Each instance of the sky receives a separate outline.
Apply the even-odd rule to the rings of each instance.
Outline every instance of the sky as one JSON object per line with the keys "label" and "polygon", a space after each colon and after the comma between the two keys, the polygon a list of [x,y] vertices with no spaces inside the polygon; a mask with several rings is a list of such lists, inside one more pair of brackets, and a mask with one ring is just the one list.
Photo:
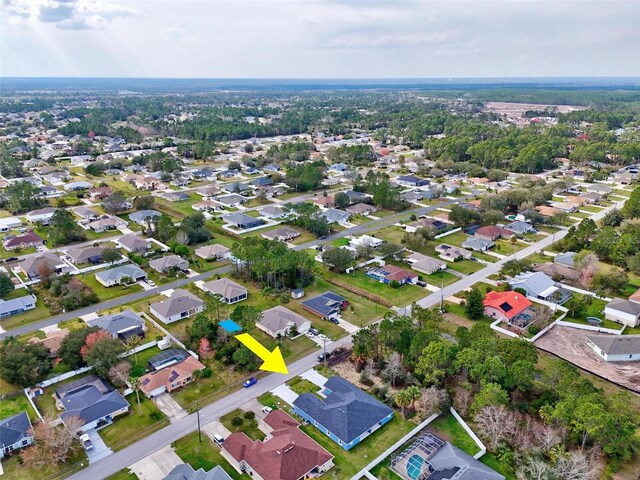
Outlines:
{"label": "sky", "polygon": [[0,0],[0,76],[223,78],[403,78],[640,76],[640,1],[536,0],[417,1],[407,0],[197,0]]}

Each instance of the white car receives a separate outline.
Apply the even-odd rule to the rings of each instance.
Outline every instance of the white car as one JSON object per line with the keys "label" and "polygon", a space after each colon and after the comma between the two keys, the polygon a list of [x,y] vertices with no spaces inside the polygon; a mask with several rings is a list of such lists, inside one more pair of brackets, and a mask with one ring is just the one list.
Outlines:
{"label": "white car", "polygon": [[84,434],[79,437],[85,451],[89,451],[90,450],[94,447],[92,442],[88,434]]}
{"label": "white car", "polygon": [[313,338],[315,335],[312,333],[308,331],[305,333],[305,337],[306,336],[309,338]]}
{"label": "white car", "polygon": [[319,334],[318,337],[321,340],[329,340],[329,338],[324,334]]}
{"label": "white car", "polygon": [[154,281],[149,279],[147,279],[145,280],[148,285],[152,287],[155,287],[156,285]]}
{"label": "white car", "polygon": [[270,413],[273,409],[271,407],[267,406],[263,406],[262,408],[262,412],[266,414]]}

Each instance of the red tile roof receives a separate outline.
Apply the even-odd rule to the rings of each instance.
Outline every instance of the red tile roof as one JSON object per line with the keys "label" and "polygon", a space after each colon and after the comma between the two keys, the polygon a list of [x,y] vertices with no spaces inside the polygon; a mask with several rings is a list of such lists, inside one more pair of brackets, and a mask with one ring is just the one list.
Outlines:
{"label": "red tile roof", "polygon": [[504,313],[505,316],[510,319],[522,312],[533,304],[523,295],[514,291],[500,292],[490,291],[486,296],[483,302],[485,307],[492,307],[497,309]]}
{"label": "red tile roof", "polygon": [[334,457],[299,429],[299,423],[282,410],[274,410],[267,415],[264,421],[274,429],[271,433],[271,437],[263,442],[250,440],[243,432],[235,432],[225,439],[223,447],[231,456],[239,462],[243,460],[261,477],[265,480],[298,480],[315,468],[323,465]]}

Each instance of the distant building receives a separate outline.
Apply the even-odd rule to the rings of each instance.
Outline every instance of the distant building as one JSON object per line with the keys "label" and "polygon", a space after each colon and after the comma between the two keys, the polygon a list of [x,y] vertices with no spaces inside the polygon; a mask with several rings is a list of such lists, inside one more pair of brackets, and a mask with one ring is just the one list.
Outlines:
{"label": "distant building", "polygon": [[307,332],[311,326],[311,322],[304,317],[282,306],[277,306],[263,312],[260,319],[255,325],[273,338],[288,336],[293,328],[300,334]]}
{"label": "distant building", "polygon": [[340,295],[330,291],[328,291],[321,294],[301,302],[302,307],[314,314],[325,319],[338,317],[341,311],[347,307],[348,303],[346,299]]}
{"label": "distant building", "polygon": [[204,302],[199,298],[186,290],[180,289],[175,289],[169,297],[159,302],[152,303],[150,306],[150,312],[164,323],[166,324],[190,317],[204,311]]}
{"label": "distant building", "polygon": [[614,298],[606,305],[604,311],[606,319],[614,321],[633,328],[637,326],[640,322],[640,303],[619,298]]}
{"label": "distant building", "polygon": [[188,354],[184,359],[176,363],[168,365],[163,368],[146,374],[140,377],[140,388],[145,395],[149,398],[155,397],[165,392],[172,392],[191,383],[195,380],[194,375],[195,371],[202,370],[206,368],[200,361]]}
{"label": "distant building", "polygon": [[146,325],[144,320],[136,313],[131,310],[125,310],[122,312],[102,316],[85,322],[91,327],[96,327],[106,331],[114,338],[118,338],[124,340],[136,335],[142,337],[145,335]]}
{"label": "distant building", "polygon": [[219,295],[226,304],[233,304],[245,300],[248,296],[248,292],[247,288],[228,278],[222,278],[220,279],[207,282],[202,285],[202,289],[215,295]]}
{"label": "distant building", "polygon": [[120,284],[124,279],[129,279],[134,282],[147,278],[146,272],[137,266],[132,264],[128,264],[97,272],[94,277],[103,285],[107,287]]}
{"label": "distant building", "polygon": [[418,275],[408,270],[390,264],[385,266],[370,268],[366,271],[366,275],[377,280],[382,283],[389,284],[393,282],[397,282],[401,285],[408,283],[412,283],[417,279]]}
{"label": "distant building", "polygon": [[206,260],[217,260],[228,259],[231,254],[231,250],[223,245],[217,244],[210,245],[206,245],[195,249],[195,253],[197,256]]}

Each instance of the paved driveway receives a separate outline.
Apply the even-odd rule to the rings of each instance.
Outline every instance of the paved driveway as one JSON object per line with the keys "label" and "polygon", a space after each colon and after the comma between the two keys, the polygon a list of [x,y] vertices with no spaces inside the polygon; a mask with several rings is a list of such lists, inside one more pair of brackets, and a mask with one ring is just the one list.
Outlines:
{"label": "paved driveway", "polygon": [[178,420],[188,415],[188,413],[178,404],[176,400],[172,398],[170,394],[165,392],[155,398],[154,400],[158,408],[166,415],[170,422],[173,423]]}
{"label": "paved driveway", "polygon": [[112,451],[104,442],[97,431],[94,428],[86,432],[89,436],[94,447],[90,450],[86,452],[88,457],[89,463],[90,464],[95,462],[112,454]]}
{"label": "paved driveway", "polygon": [[165,478],[174,467],[183,463],[179,456],[174,452],[170,445],[168,445],[134,464],[129,467],[137,476],[139,480],[159,480]]}
{"label": "paved driveway", "polygon": [[270,392],[279,397],[283,400],[290,405],[293,405],[293,402],[298,398],[298,394],[291,389],[290,387],[285,384],[281,384],[272,390]]}
{"label": "paved driveway", "polygon": [[328,379],[314,369],[310,369],[299,376],[302,378],[308,380],[318,386],[322,388]]}

